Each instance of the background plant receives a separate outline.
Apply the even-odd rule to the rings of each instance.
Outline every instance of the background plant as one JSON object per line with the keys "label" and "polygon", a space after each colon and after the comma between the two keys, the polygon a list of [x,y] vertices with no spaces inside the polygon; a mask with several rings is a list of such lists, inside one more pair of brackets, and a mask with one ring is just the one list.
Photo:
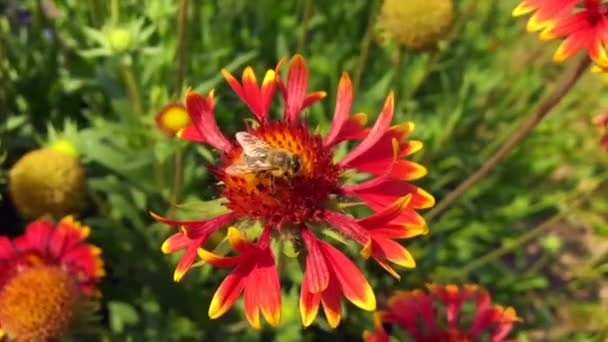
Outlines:
{"label": "background plant", "polygon": [[[414,156],[430,170],[419,185],[440,199],[482,164],[576,62],[554,65],[550,58],[557,43],[545,45],[523,31],[524,22],[510,18],[517,1],[458,1],[450,35],[433,50],[412,52],[380,40],[377,24],[380,1],[321,2],[317,1],[187,1],[153,0],[143,5],[140,1],[28,1],[5,1],[0,7],[0,65],[1,151],[6,151],[5,173],[22,154],[49,141],[49,126],[75,143],[87,172],[87,192],[80,218],[94,228],[91,241],[103,247],[108,275],[102,282],[104,337],[163,340],[223,338],[227,340],[353,338],[372,325],[371,316],[351,309],[337,332],[321,324],[302,331],[297,310],[297,287],[285,302],[284,320],[278,330],[252,331],[234,310],[221,320],[209,323],[205,308],[221,276],[204,267],[193,270],[179,285],[171,281],[177,256],[163,256],[158,249],[169,231],[149,218],[147,210],[184,217],[200,217],[200,210],[214,210],[197,202],[213,198],[213,181],[202,165],[214,161],[208,149],[168,138],[154,127],[154,114],[169,102],[178,101],[187,85],[204,92],[217,87],[219,125],[234,133],[246,108],[240,105],[221,77],[221,67],[238,73],[248,63],[259,73],[297,51],[305,55],[312,75],[310,89],[325,89],[333,97],[342,70],[352,72],[357,85],[354,110],[368,112],[372,121],[389,88],[396,91],[396,120],[416,122],[415,138],[426,143],[423,151]],[[606,208],[606,158],[590,118],[606,109],[605,78],[587,73],[538,128],[500,165],[447,210],[430,221],[430,235],[406,243],[418,262],[416,269],[402,273],[401,283],[387,276],[376,265],[366,264],[370,280],[378,293],[387,295],[396,287],[410,289],[432,282],[479,282],[490,291],[496,302],[514,306],[525,322],[518,326],[520,336],[535,339],[601,341],[608,337],[608,323],[600,313],[607,311],[605,275],[608,258]],[[16,235],[24,224],[3,190],[1,213],[3,234]],[[334,98],[310,108],[309,118],[323,130],[328,130]],[[185,203],[178,211],[173,203]]]}

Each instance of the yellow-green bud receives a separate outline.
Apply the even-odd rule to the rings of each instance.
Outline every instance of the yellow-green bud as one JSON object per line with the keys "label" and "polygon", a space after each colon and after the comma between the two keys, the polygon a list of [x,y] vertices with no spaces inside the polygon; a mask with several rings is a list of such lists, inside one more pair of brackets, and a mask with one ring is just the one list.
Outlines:
{"label": "yellow-green bud", "polygon": [[421,49],[429,47],[433,45],[447,33],[451,25],[454,11],[453,0],[385,0],[382,7],[381,14],[381,25],[386,35],[401,45],[408,48],[415,49]]}
{"label": "yellow-green bud", "polygon": [[9,191],[15,207],[26,217],[37,217],[47,214],[59,217],[71,212],[78,207],[85,183],[85,172],[79,160],[70,155],[51,148],[45,148],[31,151],[18,160],[9,172]]}

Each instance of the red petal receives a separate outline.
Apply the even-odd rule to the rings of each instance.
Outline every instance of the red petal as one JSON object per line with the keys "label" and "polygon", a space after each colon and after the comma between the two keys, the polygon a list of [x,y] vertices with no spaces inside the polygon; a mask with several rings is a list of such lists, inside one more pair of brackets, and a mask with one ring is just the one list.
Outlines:
{"label": "red petal", "polygon": [[323,91],[317,91],[307,95],[304,100],[300,109],[300,112],[305,109],[307,108],[316,102],[326,97],[327,93]]}
{"label": "red petal", "polygon": [[304,277],[309,285],[310,292],[314,294],[321,292],[327,288],[329,280],[329,274],[325,260],[317,243],[316,237],[307,229],[303,229],[302,233],[307,249],[308,254],[306,258],[306,267]]}
{"label": "red petal", "polygon": [[403,141],[405,137],[415,128],[414,124],[410,122],[406,122],[406,123],[390,127],[370,148],[360,155],[352,159],[348,164],[353,167],[357,165],[369,163],[374,164],[383,164],[390,165],[394,158],[394,149],[392,141],[396,140],[398,144],[398,150],[401,151],[407,147],[407,142]]}
{"label": "red petal", "polygon": [[[371,287],[361,272],[354,263],[334,247],[329,244],[322,241],[318,241],[319,246],[325,257],[330,273],[334,275],[338,281],[341,289],[347,299],[357,306],[365,310],[372,311],[376,309],[376,301],[374,293]],[[328,290],[331,286],[331,280],[328,286]]]}
{"label": "red petal", "polygon": [[236,78],[226,69],[222,69],[222,75],[223,75],[225,79],[233,90],[243,101],[247,103],[247,99],[244,91],[243,88]]}
{"label": "red petal", "polygon": [[377,313],[374,316],[374,320],[375,330],[372,332],[368,331],[364,331],[363,336],[364,342],[390,342],[390,339],[383,327],[382,324],[381,314]]}
{"label": "red petal", "polygon": [[61,260],[63,264],[68,265],[71,267],[81,275],[85,275],[88,279],[97,279],[105,275],[105,273],[102,267],[103,264],[100,257],[101,250],[94,246],[87,244],[81,244],[66,252]]}
{"label": "red petal", "polygon": [[325,315],[330,327],[335,328],[338,326],[341,320],[341,296],[340,285],[333,274],[328,286],[325,290],[321,295],[321,301]]}
{"label": "red petal", "polygon": [[353,96],[352,83],[348,74],[344,72],[339,82],[334,113],[331,127],[324,139],[324,146],[329,147],[335,145],[340,132],[342,131],[344,125],[348,119],[351,109]]}
{"label": "red petal", "polygon": [[196,127],[192,124],[188,126],[187,126],[176,133],[176,136],[181,139],[186,140],[205,143],[206,142],[205,138]]}
{"label": "red petal", "polygon": [[206,98],[201,95],[190,90],[188,90],[186,94],[186,107],[194,125],[199,131],[201,136],[204,137],[205,141],[220,151],[227,152],[232,149],[232,145],[229,140],[225,137],[216,123],[213,111],[213,92]]}
{"label": "red petal", "polygon": [[150,211],[150,215],[156,220],[160,222],[172,226],[184,228],[185,233],[190,239],[207,238],[210,234],[234,221],[235,218],[233,213],[231,212],[208,219],[200,220],[184,221],[172,220],[161,217]]}
{"label": "red petal", "polygon": [[325,210],[324,215],[324,219],[335,228],[350,238],[356,241],[362,245],[366,245],[369,240],[369,234],[367,230],[363,227],[357,223],[357,221],[353,218],[334,211]]}
{"label": "red petal", "polygon": [[311,294],[308,284],[308,278],[304,277],[301,287],[300,296],[300,312],[303,325],[307,327],[312,324],[316,317],[318,312],[321,296],[320,294]]}
{"label": "red petal", "polygon": [[446,311],[448,323],[451,327],[455,327],[458,319],[458,314],[463,303],[467,298],[469,294],[465,291],[459,291],[458,287],[454,285],[441,286],[431,285],[429,287],[430,292],[442,301],[446,308]]}
{"label": "red petal", "polygon": [[394,202],[380,211],[376,212],[376,213],[362,219],[356,220],[360,225],[368,229],[372,229],[381,227],[387,224],[398,217],[401,212],[407,208],[411,200],[412,196],[411,194],[407,194]]}
{"label": "red petal", "polygon": [[182,231],[179,232],[172,235],[164,241],[161,247],[161,251],[165,254],[171,254],[186,248],[190,244],[192,240],[187,237]]}
{"label": "red petal", "polygon": [[582,11],[561,19],[549,30],[543,33],[542,39],[556,38],[560,37],[569,36],[575,33],[590,29],[591,28],[591,24],[588,19],[589,14],[585,11]]}
{"label": "red petal", "polygon": [[260,252],[258,256],[257,267],[255,271],[257,280],[256,285],[258,288],[260,301],[259,303],[262,314],[266,320],[271,326],[276,327],[279,325],[281,318],[281,291],[278,272],[276,266],[274,258],[270,249],[267,249]]}
{"label": "red petal", "polygon": [[276,84],[275,79],[276,75],[274,70],[268,70],[265,75],[262,85],[261,92],[261,112],[257,115],[256,115],[262,124],[265,120],[275,91],[275,86]]}
{"label": "red petal", "polygon": [[12,258],[15,254],[16,252],[9,238],[8,238],[4,236],[0,236],[0,261],[5,260]]}
{"label": "red petal", "polygon": [[286,121],[291,122],[296,120],[304,103],[309,77],[308,69],[304,59],[301,55],[297,54],[291,60],[289,65],[286,89],[285,118]]}
{"label": "red petal", "polygon": [[174,281],[177,282],[181,281],[185,275],[190,269],[197,255],[197,249],[203,244],[203,239],[195,239],[197,240],[192,240],[184,253],[180,259],[178,263],[174,272]]}
{"label": "red petal", "polygon": [[555,52],[554,56],[554,60],[559,63],[562,62],[571,57],[585,47],[590,45],[592,41],[593,37],[589,30],[585,30],[573,34],[567,37],[561,44]]}
{"label": "red petal", "polygon": [[365,139],[350,152],[344,159],[340,161],[340,166],[347,166],[353,160],[365,153],[377,143],[387,131],[392,120],[394,107],[394,95],[391,91],[386,100],[384,106],[379,116],[371,130]]}
{"label": "red petal", "polygon": [[358,197],[367,203],[370,207],[376,211],[382,210],[393,203],[400,198],[411,193],[412,198],[409,204],[411,208],[422,209],[432,207],[435,201],[432,195],[406,181],[402,180],[391,179],[384,177],[377,177],[362,183],[344,187],[343,190],[349,195]]}
{"label": "red petal", "polygon": [[201,259],[206,262],[216,267],[223,268],[229,268],[235,266],[243,261],[243,255],[233,257],[229,257],[215,254],[201,248],[198,248],[198,254]]}
{"label": "red petal", "polygon": [[44,220],[37,220],[27,226],[24,236],[28,240],[30,247],[42,251],[46,250],[50,239],[55,229],[54,225],[52,222]]}
{"label": "red petal", "polygon": [[233,227],[229,227],[227,235],[230,244],[234,250],[239,252],[242,254],[250,254],[256,252],[256,248],[255,248],[254,244],[247,240],[245,236],[237,229]]}
{"label": "red petal", "polygon": [[80,226],[80,224],[76,222],[70,217],[66,217],[59,222],[48,242],[48,247],[46,247],[51,254],[59,258],[66,252],[81,242],[88,234],[89,228]]}
{"label": "red petal", "polygon": [[246,278],[250,273],[254,263],[244,260],[244,262],[237,266],[222,282],[215,293],[211,301],[209,309],[209,317],[212,319],[218,318],[228,311],[237,300],[244,288]]}
{"label": "red petal", "polygon": [[372,256],[379,261],[383,262],[387,260],[393,263],[406,268],[415,268],[415,261],[411,254],[400,244],[392,240],[379,235],[377,237],[374,233],[373,237],[372,248]]}
{"label": "red petal", "polygon": [[334,145],[346,140],[359,140],[363,139],[368,135],[370,130],[365,128],[368,119],[366,113],[356,113],[348,119],[339,132],[333,143]]}
{"label": "red petal", "polygon": [[261,298],[264,294],[258,283],[260,280],[257,273],[257,267],[255,264],[247,277],[245,281],[246,286],[244,288],[244,309],[246,317],[249,323],[253,328],[258,329],[261,327],[259,313],[260,315],[260,308]]}

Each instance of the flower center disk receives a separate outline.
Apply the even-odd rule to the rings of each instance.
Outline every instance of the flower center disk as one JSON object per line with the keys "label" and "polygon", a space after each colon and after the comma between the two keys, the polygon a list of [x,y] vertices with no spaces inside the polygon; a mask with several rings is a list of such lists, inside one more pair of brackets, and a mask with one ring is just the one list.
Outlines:
{"label": "flower center disk", "polygon": [[9,279],[0,293],[0,316],[1,328],[7,332],[9,336],[17,340],[30,341],[38,341],[61,336],[67,333],[71,324],[77,316],[82,297],[76,281],[67,272],[56,266],[41,266],[22,271]]}
{"label": "flower center disk", "polygon": [[[237,176],[226,174],[223,169],[246,158],[242,148],[238,146],[224,156],[224,167],[215,172],[224,185],[223,194],[229,201],[227,205],[237,216],[258,220],[263,220],[276,224],[297,224],[320,220],[323,208],[332,193],[337,193],[340,167],[333,163],[333,153],[324,146],[320,136],[312,133],[305,127],[299,124],[289,124],[282,122],[269,122],[258,128],[252,129],[250,133],[271,146],[273,150],[270,154],[287,152],[287,157],[291,162],[295,157],[296,170],[288,170],[290,162],[274,163],[271,170],[250,173]],[[265,160],[272,164],[272,160]]]}

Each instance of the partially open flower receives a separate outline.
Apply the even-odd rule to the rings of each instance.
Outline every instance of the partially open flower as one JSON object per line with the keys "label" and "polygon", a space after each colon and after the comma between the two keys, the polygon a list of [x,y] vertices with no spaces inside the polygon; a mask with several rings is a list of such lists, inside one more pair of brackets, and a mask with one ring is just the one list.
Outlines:
{"label": "partially open flower", "polygon": [[98,295],[97,283],[104,274],[100,251],[97,247],[84,243],[90,229],[81,225],[70,217],[66,217],[55,226],[51,221],[39,220],[30,224],[23,235],[12,240],[0,235],[0,336],[6,335],[10,339],[18,341],[42,341],[65,336],[84,313],[87,308],[87,301]]}
{"label": "partially open flower", "polygon": [[[204,96],[191,91],[186,94],[185,104],[193,124],[180,131],[179,137],[209,144],[221,154],[218,165],[209,168],[219,182],[227,213],[206,220],[178,221],[153,215],[158,221],[180,228],[163,245],[163,252],[170,253],[185,250],[175,272],[175,280],[179,281],[193,264],[197,254],[210,265],[226,268],[234,268],[217,290],[209,309],[210,317],[217,318],[227,311],[243,292],[246,316],[252,326],[260,327],[259,313],[271,324],[278,325],[280,317],[281,293],[272,244],[274,239],[290,242],[306,266],[301,290],[300,309],[304,326],[312,324],[321,305],[331,326],[337,326],[341,318],[341,296],[364,310],[375,310],[376,302],[372,288],[356,265],[337,248],[319,238],[325,229],[361,246],[363,257],[372,257],[394,276],[400,277],[389,263],[408,268],[416,266],[413,258],[405,248],[395,241],[427,233],[427,225],[416,210],[433,206],[433,196],[408,182],[426,175],[426,170],[421,165],[403,159],[423,147],[420,142],[405,139],[414,127],[411,122],[391,126],[394,106],[393,93],[389,94],[375,124],[370,128],[365,128],[367,116],[362,113],[351,115],[353,92],[350,77],[344,73],[339,83],[333,123],[324,137],[308,127],[301,114],[306,108],[325,97],[325,92],[307,93],[309,74],[303,57],[297,54],[289,64],[286,82],[279,76],[283,61],[274,69],[267,72],[260,87],[251,66],[244,69],[242,84],[227,71],[222,71],[226,80],[255,116],[256,122],[236,133],[236,140],[225,136],[217,125],[214,116],[214,93]],[[211,234],[231,224],[235,226],[228,230],[228,239],[237,256],[223,256],[201,249]],[[282,94],[284,114],[282,121],[269,118],[270,106],[277,86]],[[356,218],[341,209],[358,205],[368,207],[375,212],[368,217]],[[355,147],[339,162],[334,159],[334,148],[342,142],[355,143]],[[359,172],[372,177],[358,184],[351,176]],[[263,227],[261,234],[252,236],[252,221]]]}
{"label": "partially open flower", "polygon": [[190,116],[183,105],[178,103],[173,103],[168,105],[167,105],[158,112],[155,118],[156,123],[158,128],[162,130],[166,134],[170,136],[175,136],[178,132],[191,124]]}
{"label": "partially open flower", "polygon": [[79,204],[85,185],[85,174],[84,169],[79,161],[73,154],[73,150],[68,147],[65,143],[31,151],[18,160],[9,172],[9,189],[14,205],[24,216],[36,218],[48,214],[58,217],[65,215],[76,209]]}
{"label": "partially open flower", "polygon": [[436,0],[414,1],[392,0],[384,0],[381,12],[380,22],[384,32],[389,38],[408,48],[415,49],[422,49],[432,46],[442,39],[449,30],[452,23],[454,9],[453,6],[453,0]]}
{"label": "partially open flower", "polygon": [[[485,290],[475,285],[468,285],[460,289],[454,285],[441,286],[437,285],[430,285],[427,293],[423,290],[405,291],[397,291],[389,300],[388,308],[377,312],[375,316],[375,328],[373,332],[365,331],[363,335],[366,342],[390,342],[389,336],[384,326],[396,326],[400,328],[415,341],[462,342],[485,340],[495,342],[505,341],[514,323],[519,320],[513,308],[509,307],[505,309],[501,306],[492,304],[489,293]],[[470,303],[474,304],[474,311],[470,313],[471,317],[462,317],[467,314],[461,309]],[[442,314],[446,316],[445,320],[441,319]],[[466,327],[464,322],[471,322]]]}

